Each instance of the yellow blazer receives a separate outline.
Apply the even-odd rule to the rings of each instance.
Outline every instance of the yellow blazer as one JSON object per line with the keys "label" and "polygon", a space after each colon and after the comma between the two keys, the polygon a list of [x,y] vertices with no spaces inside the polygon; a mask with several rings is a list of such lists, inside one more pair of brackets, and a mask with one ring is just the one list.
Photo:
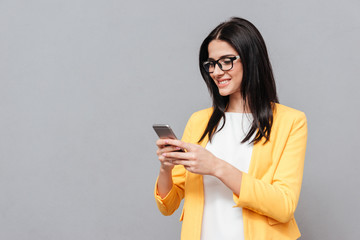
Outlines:
{"label": "yellow blazer", "polygon": [[[244,234],[246,240],[269,240],[298,239],[301,235],[294,218],[294,213],[297,206],[301,188],[307,137],[307,121],[304,113],[280,104],[276,104],[272,129],[269,142],[265,143],[264,139],[258,143],[254,145],[248,173],[243,173],[241,188],[239,196],[233,195],[234,207],[243,207],[243,214]],[[204,201],[203,176],[186,171],[182,165],[176,165],[172,171],[173,179],[173,187],[166,197],[162,199],[157,192],[157,181],[155,187],[155,198],[159,209],[163,215],[171,215],[179,206],[181,199],[186,198],[180,220],[182,222],[181,240],[199,240],[201,236],[201,231]],[[190,117],[185,129],[182,140],[196,145],[206,127],[213,110],[211,107],[195,113]],[[205,147],[209,138],[205,138],[199,145]]]}

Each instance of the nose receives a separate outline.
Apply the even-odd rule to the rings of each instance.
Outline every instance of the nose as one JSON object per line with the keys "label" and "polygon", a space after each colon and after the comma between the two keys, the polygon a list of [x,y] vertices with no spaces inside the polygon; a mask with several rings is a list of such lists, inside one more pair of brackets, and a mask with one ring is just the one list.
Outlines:
{"label": "nose", "polygon": [[215,66],[213,74],[213,75],[217,76],[215,75],[220,75],[224,74],[224,70],[223,72],[220,67],[219,68],[218,64],[215,64]]}

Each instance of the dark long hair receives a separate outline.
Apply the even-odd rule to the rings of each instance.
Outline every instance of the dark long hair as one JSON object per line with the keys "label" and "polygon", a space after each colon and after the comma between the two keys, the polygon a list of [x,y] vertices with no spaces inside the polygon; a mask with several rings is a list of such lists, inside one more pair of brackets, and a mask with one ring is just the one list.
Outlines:
{"label": "dark long hair", "polygon": [[229,96],[221,96],[216,85],[210,75],[203,67],[202,63],[208,60],[208,45],[213,40],[223,40],[230,44],[237,52],[240,57],[243,68],[243,76],[240,89],[244,104],[244,108],[246,105],[254,117],[250,128],[242,143],[250,140],[255,132],[257,133],[251,142],[256,143],[264,137],[266,142],[269,140],[273,121],[273,111],[278,100],[275,82],[265,43],[259,31],[253,24],[246,20],[241,18],[234,17],[229,20],[218,25],[205,39],[200,47],[199,60],[200,72],[207,86],[213,101],[213,111],[206,128],[199,142],[203,140],[206,135],[209,135],[210,142],[222,117],[224,119],[223,124],[218,131],[220,131],[225,123],[225,112],[229,102]]}

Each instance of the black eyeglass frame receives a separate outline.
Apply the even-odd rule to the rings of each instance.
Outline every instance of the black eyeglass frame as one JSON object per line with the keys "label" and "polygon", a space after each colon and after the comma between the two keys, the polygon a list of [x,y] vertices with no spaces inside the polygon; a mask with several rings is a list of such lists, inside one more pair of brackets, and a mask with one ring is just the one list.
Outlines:
{"label": "black eyeglass frame", "polygon": [[[202,63],[203,68],[204,68],[207,73],[213,73],[214,71],[209,71],[209,67],[208,69],[205,65],[211,63],[213,63],[214,65],[214,70],[215,70],[215,64],[218,65],[221,70],[224,71],[228,71],[232,69],[234,64],[232,63],[236,60],[241,58],[240,57],[239,55],[237,56],[224,56],[222,57],[217,60],[206,61]],[[227,58],[231,60],[231,67],[228,69],[224,70],[222,67],[221,63],[218,61],[224,60],[222,59],[227,59]]]}

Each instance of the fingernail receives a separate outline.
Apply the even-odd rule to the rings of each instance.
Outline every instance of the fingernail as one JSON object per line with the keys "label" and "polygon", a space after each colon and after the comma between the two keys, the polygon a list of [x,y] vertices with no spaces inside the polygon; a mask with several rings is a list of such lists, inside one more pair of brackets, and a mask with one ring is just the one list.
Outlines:
{"label": "fingernail", "polygon": [[168,141],[166,139],[165,143],[168,144]]}
{"label": "fingernail", "polygon": [[166,153],[164,153],[161,155],[165,157],[166,155]]}
{"label": "fingernail", "polygon": [[181,148],[180,147],[176,147],[176,150],[180,150]]}

